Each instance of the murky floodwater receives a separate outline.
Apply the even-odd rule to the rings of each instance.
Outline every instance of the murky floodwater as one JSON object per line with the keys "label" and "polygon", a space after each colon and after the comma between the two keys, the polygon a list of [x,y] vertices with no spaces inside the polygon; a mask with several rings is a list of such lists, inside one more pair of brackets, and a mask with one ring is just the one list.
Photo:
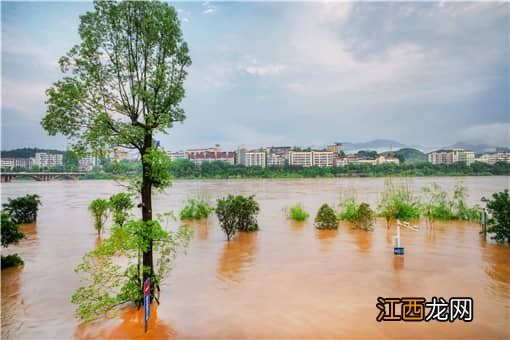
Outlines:
{"label": "murky floodwater", "polygon": [[[166,194],[155,196],[156,211],[179,211],[187,197],[201,192],[213,199],[228,193],[255,194],[262,208],[259,217],[260,231],[250,234],[239,233],[229,244],[219,228],[215,217],[192,225],[195,233],[186,256],[179,257],[171,274],[162,287],[161,306],[153,308],[147,338],[185,337],[214,338],[223,337],[279,338],[310,337],[449,337],[510,338],[510,247],[485,242],[479,235],[479,226],[472,223],[437,223],[433,230],[402,231],[402,242],[406,249],[405,257],[394,257],[391,244],[394,230],[387,231],[380,220],[373,232],[354,231],[344,224],[336,231],[316,231],[311,222],[298,223],[287,220],[282,208],[300,201],[313,216],[323,202],[335,203],[341,198],[352,194],[374,206],[383,187],[384,179],[361,179],[252,180],[208,181],[176,181]],[[56,181],[51,182],[15,182],[2,185],[2,200],[29,193],[39,193],[43,202],[36,225],[23,226],[28,238],[15,247],[9,247],[4,253],[18,252],[25,260],[24,268],[2,270],[2,337],[11,339],[70,338],[131,338],[143,336],[143,317],[140,311],[129,308],[116,319],[80,325],[74,317],[70,296],[80,283],[73,270],[83,254],[96,246],[96,234],[86,207],[92,199],[122,190],[116,183],[105,181]],[[377,296],[388,297],[424,296],[428,300],[432,297],[468,296],[474,298],[474,321],[470,323],[404,322],[377,322]],[[509,177],[479,177],[475,178],[417,178],[410,181],[415,189],[434,181],[449,190],[457,183],[467,186],[470,204],[478,203],[480,197],[509,187]]]}

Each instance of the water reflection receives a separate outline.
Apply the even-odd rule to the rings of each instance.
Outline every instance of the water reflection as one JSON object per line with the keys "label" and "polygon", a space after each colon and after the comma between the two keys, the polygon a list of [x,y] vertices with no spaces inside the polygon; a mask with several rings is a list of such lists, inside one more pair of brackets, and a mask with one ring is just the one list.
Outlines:
{"label": "water reflection", "polygon": [[206,241],[207,240],[209,236],[210,226],[209,219],[202,219],[204,220],[194,221],[186,221],[186,223],[194,232],[194,238],[202,241]]}
{"label": "water reflection", "polygon": [[1,322],[2,326],[1,331],[2,338],[7,339],[15,338],[16,333],[23,325],[23,323],[19,324],[17,320],[22,320],[23,312],[23,301],[20,295],[20,276],[23,270],[23,266],[5,269],[2,270],[1,291],[2,296],[1,307],[2,305]]}
{"label": "water reflection", "polygon": [[221,280],[234,282],[238,283],[242,281],[243,277],[243,272],[251,268],[254,262],[257,251],[257,242],[258,232],[238,232],[233,240],[225,242],[222,255],[220,257],[217,269],[217,275]]}
{"label": "water reflection", "polygon": [[348,226],[347,230],[347,234],[351,236],[352,239],[358,248],[359,252],[363,254],[364,253],[368,253],[371,251],[372,245],[372,241],[373,231],[358,230],[354,229],[353,228]]}
{"label": "water reflection", "polygon": [[115,322],[111,320],[107,321],[103,320],[89,323],[90,324],[83,323],[76,327],[74,335],[74,339],[141,339],[166,339],[175,337],[177,333],[171,326],[158,318],[158,305],[152,302],[151,307],[147,333],[144,333],[144,312],[143,307],[139,309],[132,307],[126,307],[120,314]]}

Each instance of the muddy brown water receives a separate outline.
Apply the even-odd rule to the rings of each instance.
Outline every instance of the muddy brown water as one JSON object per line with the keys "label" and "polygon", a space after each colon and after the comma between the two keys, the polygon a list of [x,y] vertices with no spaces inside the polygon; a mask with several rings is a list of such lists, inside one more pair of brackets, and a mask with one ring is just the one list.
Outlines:
{"label": "muddy brown water", "polygon": [[[393,228],[387,231],[383,221],[378,221],[373,232],[354,231],[345,223],[336,231],[316,231],[312,223],[314,214],[323,202],[335,203],[342,197],[353,195],[375,206],[384,185],[383,178],[357,179],[239,180],[177,181],[164,193],[155,196],[155,211],[179,211],[187,197],[200,193],[214,199],[228,193],[255,194],[261,209],[259,217],[260,231],[249,234],[240,233],[229,243],[220,231],[215,217],[192,225],[194,235],[187,254],[179,256],[172,272],[162,285],[161,306],[153,305],[147,338],[191,337],[204,338],[318,338],[344,337],[349,338],[400,337],[510,338],[510,247],[485,241],[479,234],[480,226],[473,223],[459,222],[437,223],[433,230],[402,231],[402,243],[406,250],[405,257],[395,257],[392,252]],[[36,225],[22,226],[28,237],[17,245],[4,249],[3,253],[18,252],[25,260],[24,267],[2,271],[2,335],[3,339],[104,338],[143,338],[143,312],[128,307],[116,318],[82,325],[75,317],[70,297],[79,284],[79,279],[73,270],[83,254],[96,246],[96,235],[87,208],[89,200],[123,190],[113,181],[55,181],[50,182],[17,182],[2,184],[2,200],[30,193],[40,194],[43,202]],[[376,322],[378,296],[385,297],[470,297],[474,299],[474,322]],[[466,186],[470,204],[478,203],[480,198],[509,187],[509,177],[461,177],[457,178],[414,178],[409,181],[414,190],[434,181],[450,191],[456,183]],[[300,223],[287,220],[283,208],[300,201],[312,215],[310,221]]]}

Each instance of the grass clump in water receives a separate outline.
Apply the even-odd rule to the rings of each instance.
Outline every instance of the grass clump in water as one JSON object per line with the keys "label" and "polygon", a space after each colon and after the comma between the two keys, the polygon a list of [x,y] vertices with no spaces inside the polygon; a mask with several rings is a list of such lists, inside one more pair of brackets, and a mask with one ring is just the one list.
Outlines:
{"label": "grass clump in water", "polygon": [[386,219],[387,225],[389,228],[390,222],[398,219],[400,220],[407,221],[419,219],[420,215],[420,204],[418,199],[414,195],[407,183],[394,184],[391,180],[387,180],[378,207],[380,215]]}
{"label": "grass clump in water", "polygon": [[370,207],[368,203],[363,202],[358,205],[354,198],[349,198],[340,204],[340,211],[337,219],[347,221],[352,223],[355,229],[370,230],[375,220],[375,213]]}
{"label": "grass clump in water", "polygon": [[181,210],[180,215],[180,220],[198,220],[206,218],[214,211],[214,209],[207,199],[200,197],[196,198],[192,198],[188,199],[185,207]]}
{"label": "grass clump in water", "polygon": [[304,221],[309,217],[309,213],[306,212],[303,207],[300,203],[299,203],[289,208],[288,214],[291,219],[293,220],[300,221]]}

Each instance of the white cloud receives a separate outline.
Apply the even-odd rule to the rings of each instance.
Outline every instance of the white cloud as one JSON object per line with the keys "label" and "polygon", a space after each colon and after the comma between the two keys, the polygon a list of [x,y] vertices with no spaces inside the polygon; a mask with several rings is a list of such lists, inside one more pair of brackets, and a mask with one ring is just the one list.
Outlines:
{"label": "white cloud", "polygon": [[237,68],[242,71],[243,71],[252,75],[259,76],[270,76],[277,75],[281,73],[285,70],[285,66],[278,64],[261,64],[254,60],[252,62],[246,65],[242,65]]}
{"label": "white cloud", "polygon": [[491,145],[498,146],[510,147],[510,123],[506,122],[501,123],[496,123],[475,125],[464,129],[461,133],[463,140],[467,142],[485,144]]}
{"label": "white cloud", "polygon": [[203,3],[202,2],[203,9],[202,13],[206,15],[212,15],[216,13],[217,11],[217,7],[213,5],[208,1],[207,1]]}

